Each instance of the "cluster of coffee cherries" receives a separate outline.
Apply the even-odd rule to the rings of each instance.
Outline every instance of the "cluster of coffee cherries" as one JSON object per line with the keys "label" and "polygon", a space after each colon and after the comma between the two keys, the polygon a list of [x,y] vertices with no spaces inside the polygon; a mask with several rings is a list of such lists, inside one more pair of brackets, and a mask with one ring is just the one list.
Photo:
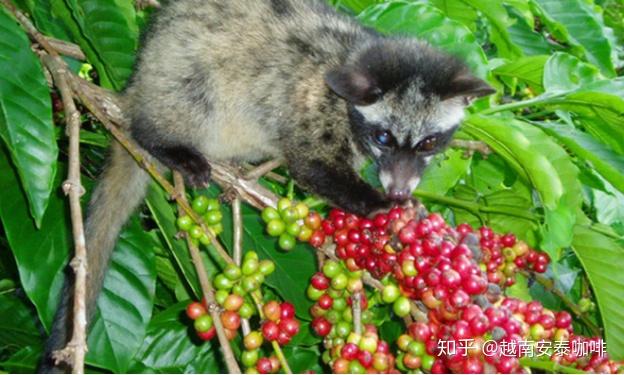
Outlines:
{"label": "cluster of coffee cherries", "polygon": [[[298,240],[306,243],[312,237],[313,231],[312,224],[308,218],[310,212],[308,206],[302,202],[294,202],[287,198],[282,198],[278,201],[277,208],[269,207],[265,208],[262,212],[262,218],[266,225],[266,230],[269,235],[275,237],[279,237],[278,244],[281,249],[287,251],[292,250]],[[320,224],[320,216],[316,215]]]}
{"label": "cluster of coffee cherries", "polygon": [[[338,327],[338,314],[333,311],[336,302],[334,286],[345,289],[351,276],[365,269],[383,282],[383,288],[371,296],[371,305],[380,302],[392,305],[395,315],[405,317],[418,308],[427,321],[412,324],[396,343],[399,351],[393,365],[399,370],[407,372],[453,373],[479,373],[488,372],[511,373],[524,371],[521,363],[522,353],[503,353],[501,348],[518,346],[521,342],[550,343],[553,348],[555,343],[568,340],[592,340],[573,335],[570,313],[549,311],[536,301],[528,303],[503,297],[504,288],[514,283],[516,273],[521,269],[544,273],[550,260],[547,254],[534,250],[511,234],[499,235],[486,226],[476,230],[465,224],[452,229],[439,214],[423,214],[413,207],[392,209],[369,220],[334,209],[320,224],[319,230],[334,243],[340,263],[328,261],[321,272],[313,275],[307,296],[316,302],[311,311],[314,318],[312,326],[316,333],[325,338],[326,360],[335,372],[353,372],[372,371],[366,359],[359,361],[360,344],[348,345],[352,326]],[[579,358],[552,356],[550,360],[582,370],[615,372],[620,365],[601,355],[594,354]],[[486,352],[493,342],[496,348],[494,352]],[[470,343],[462,354],[462,343]]]}
{"label": "cluster of coffee cherries", "polygon": [[316,303],[309,309],[313,319],[311,326],[318,335],[331,339],[344,340],[353,330],[353,316],[351,307],[353,303],[353,298],[359,298],[360,306],[362,313],[362,321],[367,324],[372,318],[372,314],[367,310],[368,300],[364,291],[361,271],[348,271],[342,262],[329,260],[324,263],[322,271],[313,275],[307,290],[307,297]]}
{"label": "cluster of coffee cherries", "polygon": [[396,371],[395,366],[395,359],[390,350],[389,344],[379,338],[377,330],[375,326],[367,323],[364,327],[364,331],[361,335],[354,332],[350,333],[344,341],[333,346],[323,354],[323,361],[331,365],[333,373],[340,374],[350,373],[353,374],[376,373],[392,373]]}
{"label": "cluster of coffee cherries", "polygon": [[[233,264],[228,264],[223,271],[214,278],[213,285],[216,290],[215,295],[215,300],[223,309],[220,316],[226,335],[230,339],[234,337],[241,323],[241,319],[250,319],[256,312],[253,302],[248,294],[260,288],[266,276],[270,275],[275,269],[274,263],[269,260],[259,260],[257,253],[248,250],[244,256],[241,268]],[[203,301],[190,303],[187,308],[187,314],[194,322],[195,329],[199,337],[205,340],[209,340],[214,337],[215,331],[212,318],[206,311],[206,305]]]}
{"label": "cluster of coffee cherries", "polygon": [[288,302],[269,301],[265,303],[262,309],[264,319],[260,331],[253,331],[246,335],[243,340],[244,350],[241,355],[241,362],[246,368],[246,372],[249,373],[256,371],[261,374],[276,373],[280,368],[280,364],[278,360],[274,355],[267,357],[262,357],[260,348],[264,342],[270,342],[274,341],[282,346],[288,344],[291,340],[300,330],[300,323],[296,320],[294,306]]}
{"label": "cluster of coffee cherries", "polygon": [[[545,272],[550,262],[550,258],[546,252],[539,252],[529,247],[525,242],[517,240],[516,236],[512,234],[499,235],[493,232],[491,228],[485,227],[481,227],[476,235],[479,239],[479,246],[482,253],[482,258],[480,263],[483,271],[487,272],[488,281],[503,286],[512,286],[515,282],[515,276],[519,269],[529,270],[540,273]],[[475,230],[469,225],[464,223],[457,226],[456,231],[460,240],[470,243],[477,242],[474,240]]]}
{"label": "cluster of coffee cherries", "polygon": [[[200,195],[191,201],[191,206],[194,211],[203,218],[213,236],[219,235],[223,231],[222,220],[223,216],[221,210],[219,200],[215,198],[210,198]],[[185,215],[179,216],[176,223],[179,230],[186,232],[191,240],[208,246],[211,242],[211,237],[203,231],[200,225],[196,224],[190,216]]]}

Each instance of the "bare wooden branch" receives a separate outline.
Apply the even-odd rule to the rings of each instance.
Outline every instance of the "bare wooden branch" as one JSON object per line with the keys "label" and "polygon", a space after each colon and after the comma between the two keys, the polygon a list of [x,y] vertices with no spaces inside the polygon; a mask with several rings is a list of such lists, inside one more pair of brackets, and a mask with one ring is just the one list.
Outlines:
{"label": "bare wooden branch", "polygon": [[73,331],[71,340],[61,352],[65,353],[55,353],[55,358],[63,358],[67,363],[67,357],[71,358],[69,362],[72,366],[72,373],[84,374],[84,360],[87,349],[86,334],[87,323],[86,300],[86,281],[88,265],[82,212],[80,198],[85,191],[81,183],[79,150],[80,144],[80,116],[73,99],[72,93],[67,81],[67,71],[66,66],[58,56],[48,56],[43,56],[43,61],[50,72],[61,95],[65,113],[66,131],[69,138],[69,165],[68,178],[63,184],[63,190],[69,198],[72,229],[75,251],[74,257],[70,264],[75,274],[73,317]]}
{"label": "bare wooden branch", "polygon": [[135,5],[137,9],[142,10],[151,7],[155,8],[159,8],[162,6],[161,5],[158,0],[136,0],[136,1]]}
{"label": "bare wooden branch", "polygon": [[47,41],[51,47],[61,55],[67,56],[81,61],[85,61],[86,57],[78,45],[62,40],[46,36],[43,36]]}
{"label": "bare wooden branch", "polygon": [[261,164],[253,169],[247,173],[246,178],[249,180],[256,180],[261,177],[272,171],[273,169],[277,168],[283,164],[285,160],[279,159],[274,159]]}
{"label": "bare wooden branch", "polygon": [[236,197],[231,204],[232,208],[233,220],[233,254],[234,262],[239,266],[241,266],[242,254],[242,243],[243,239],[242,236],[243,226],[241,212],[241,202],[239,197]]}
{"label": "bare wooden branch", "polygon": [[[242,373],[234,355],[232,349],[226,336],[225,331],[220,318],[220,310],[214,296],[214,291],[210,282],[202,259],[198,247],[186,236],[189,250],[200,284],[203,296],[206,302],[206,306],[213,320],[225,362],[229,373],[234,374]],[[179,172],[175,171],[174,174],[175,192],[176,192],[179,209],[182,209],[181,202],[188,204],[184,184],[183,178]]]}

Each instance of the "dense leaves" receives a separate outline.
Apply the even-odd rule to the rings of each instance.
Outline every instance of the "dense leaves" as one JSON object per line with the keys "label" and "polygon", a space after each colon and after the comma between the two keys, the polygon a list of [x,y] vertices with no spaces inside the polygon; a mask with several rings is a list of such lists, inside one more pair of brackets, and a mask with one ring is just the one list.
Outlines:
{"label": "dense leaves", "polygon": [[[624,358],[623,274],[624,260],[624,84],[622,74],[624,51],[624,3],[620,0],[503,0],[327,0],[331,5],[382,33],[418,38],[464,59],[471,70],[498,90],[495,95],[472,104],[456,139],[485,142],[493,152],[489,156],[455,147],[434,158],[415,194],[430,210],[442,213],[450,224],[488,225],[500,233],[512,232],[530,245],[547,251],[552,260],[546,276],[556,278],[556,285],[576,304],[588,299],[588,318],[604,330],[609,354],[616,359]],[[60,188],[66,172],[66,142],[58,93],[49,88],[44,71],[23,29],[0,5],[0,316],[0,371],[34,372],[46,331],[50,327],[72,244],[68,205]],[[177,208],[161,188],[151,186],[143,207],[126,227],[116,250],[89,338],[88,370],[120,372],[225,372],[220,350],[215,343],[200,342],[183,311],[189,300],[202,298],[186,242],[178,236]],[[70,61],[70,66],[103,87],[121,91],[131,73],[140,34],[152,10],[137,10],[131,0],[16,0],[17,4],[43,34],[76,43],[86,54],[87,62]],[[316,258],[310,245],[299,244],[289,253],[280,251],[277,238],[267,236],[259,211],[243,205],[243,248],[275,263],[276,270],[265,280],[264,296],[291,301],[301,322],[301,332],[284,350],[293,370],[326,372],[319,349],[320,339],[310,331],[310,305],[305,292],[311,275],[316,271]],[[81,157],[83,183],[92,180],[102,168],[107,135],[91,117],[82,116]],[[518,283],[507,291],[516,298],[534,298],[555,309],[566,308],[561,298],[519,276]],[[392,343],[402,329],[388,308],[373,307],[381,337]],[[203,261],[211,278],[224,270],[213,247],[201,245]],[[222,204],[223,230],[219,237],[229,252],[232,248],[232,212],[228,204]],[[275,192],[313,201],[292,184],[263,180]],[[377,184],[374,164],[365,169],[364,177]],[[222,191],[213,187],[196,193],[219,197]],[[587,322],[577,318],[574,325],[588,333]]]}

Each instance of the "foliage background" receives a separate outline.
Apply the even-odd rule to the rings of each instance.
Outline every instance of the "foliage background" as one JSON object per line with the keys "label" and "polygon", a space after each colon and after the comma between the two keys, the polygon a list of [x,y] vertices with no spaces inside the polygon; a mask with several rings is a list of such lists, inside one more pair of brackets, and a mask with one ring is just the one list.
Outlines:
{"label": "foliage background", "polygon": [[[549,253],[554,261],[546,274],[554,279],[557,287],[577,301],[584,297],[596,303],[590,318],[604,329],[610,354],[617,359],[624,358],[624,190],[624,80],[621,76],[624,56],[624,2],[620,0],[330,0],[333,5],[384,33],[416,36],[465,59],[476,74],[488,80],[499,91],[494,97],[476,102],[457,137],[485,141],[495,152],[486,158],[479,154],[466,157],[462,150],[451,149],[439,157],[427,173],[415,194],[453,223],[487,224],[500,232],[510,232]],[[63,268],[72,249],[68,205],[59,188],[67,169],[67,144],[62,115],[55,106],[41,65],[25,33],[4,9],[0,8],[0,277],[0,371],[33,372],[54,313],[63,278]],[[91,371],[122,372],[223,372],[216,344],[196,342],[182,313],[187,302],[197,296],[198,287],[184,241],[175,240],[175,210],[161,189],[153,184],[143,206],[127,226],[116,249],[89,339],[88,361]],[[131,71],[140,33],[152,10],[138,11],[131,0],[17,0],[17,4],[44,34],[79,44],[93,69],[69,58],[69,65],[107,89],[121,90]],[[276,251],[276,241],[264,235],[258,212],[244,206],[245,246],[276,262],[277,270],[268,280],[267,294],[275,294],[294,303],[304,324],[303,333],[285,349],[294,371],[313,369],[322,373],[317,339],[307,327],[309,303],[302,292],[316,267],[312,250],[303,244],[288,254]],[[81,136],[83,182],[89,189],[103,164],[110,138],[90,116],[84,115]],[[551,309],[564,309],[560,300],[537,285],[520,282],[511,290],[516,297],[538,299]],[[387,312],[379,317],[383,337],[391,340],[400,329]],[[226,207],[223,242],[231,246],[231,214]],[[205,261],[210,273],[218,273],[219,265],[206,250]],[[288,186],[262,181],[279,194],[288,192]],[[362,171],[374,183],[372,170]],[[212,195],[220,193],[214,187],[207,192]],[[578,321],[575,329],[587,332]]]}

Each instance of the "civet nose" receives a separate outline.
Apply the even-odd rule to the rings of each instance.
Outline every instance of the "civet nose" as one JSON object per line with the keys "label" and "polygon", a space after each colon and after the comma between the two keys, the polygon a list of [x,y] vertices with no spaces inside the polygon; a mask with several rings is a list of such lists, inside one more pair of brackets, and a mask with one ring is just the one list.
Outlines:
{"label": "civet nose", "polygon": [[403,202],[401,201],[406,201],[409,197],[410,193],[408,190],[404,189],[403,190],[399,189],[391,188],[388,194],[388,196],[391,200],[398,201]]}

